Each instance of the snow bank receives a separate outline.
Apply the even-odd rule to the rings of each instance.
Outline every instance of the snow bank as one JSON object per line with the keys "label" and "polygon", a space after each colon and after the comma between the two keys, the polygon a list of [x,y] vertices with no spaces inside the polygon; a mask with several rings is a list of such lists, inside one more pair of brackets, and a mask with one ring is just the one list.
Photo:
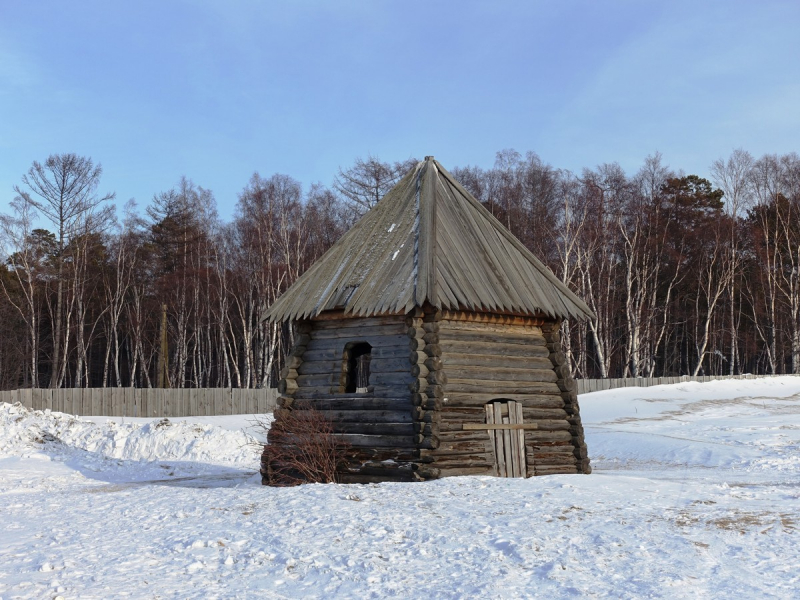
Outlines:
{"label": "snow bank", "polygon": [[40,450],[42,445],[50,444],[50,451],[68,452],[78,450],[93,454],[95,458],[116,459],[131,461],[188,461],[253,467],[256,439],[253,434],[238,430],[225,429],[211,424],[180,420],[158,419],[154,420],[138,419],[133,422],[120,423],[108,417],[103,424],[57,412],[30,410],[18,404],[0,403],[0,456],[17,454],[32,450]]}
{"label": "snow bank", "polygon": [[210,417],[170,422],[93,418],[94,423],[67,415],[0,406],[0,598],[113,597],[222,598],[395,598],[544,597],[795,598],[800,587],[800,463],[800,377],[610,390],[579,397],[594,475],[516,479],[457,477],[422,484],[312,485],[280,489],[261,487],[257,473],[257,452],[247,453],[253,437],[244,418],[227,420],[223,429]]}
{"label": "snow bank", "polygon": [[587,443],[594,468],[604,470],[626,469],[665,470],[695,468],[722,468],[771,476],[777,472],[800,473],[800,453],[797,446],[800,409],[800,376],[786,376],[752,380],[726,380],[704,383],[690,382],[646,388],[624,388],[580,395],[582,419],[587,430]]}

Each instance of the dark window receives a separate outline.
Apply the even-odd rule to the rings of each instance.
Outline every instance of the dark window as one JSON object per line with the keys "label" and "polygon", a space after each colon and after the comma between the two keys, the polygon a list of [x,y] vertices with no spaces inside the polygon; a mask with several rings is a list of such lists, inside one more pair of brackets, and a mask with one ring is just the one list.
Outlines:
{"label": "dark window", "polygon": [[359,342],[355,343],[350,343],[345,347],[344,358],[346,365],[346,373],[344,391],[346,393],[366,392],[369,385],[371,353],[372,348],[371,345],[365,342]]}

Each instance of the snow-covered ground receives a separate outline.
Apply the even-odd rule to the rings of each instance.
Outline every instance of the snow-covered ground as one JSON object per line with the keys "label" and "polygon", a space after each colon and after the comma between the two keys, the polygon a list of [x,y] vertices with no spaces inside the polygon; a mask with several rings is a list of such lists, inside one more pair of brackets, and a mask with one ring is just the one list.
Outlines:
{"label": "snow-covered ground", "polygon": [[419,484],[311,485],[288,489],[260,487],[252,416],[159,420],[94,418],[83,419],[0,404],[0,598],[164,598],[399,597],[406,598],[539,597],[798,598],[800,587],[800,377],[787,377],[610,390],[579,397],[595,474],[588,476],[553,476],[524,480],[466,477]]}

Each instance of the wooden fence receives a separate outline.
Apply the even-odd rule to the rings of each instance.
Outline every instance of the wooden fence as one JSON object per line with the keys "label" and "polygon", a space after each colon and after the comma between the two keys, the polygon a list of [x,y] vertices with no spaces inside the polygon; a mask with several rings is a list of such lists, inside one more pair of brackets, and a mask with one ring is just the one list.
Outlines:
{"label": "wooden fence", "polygon": [[[49,410],[84,416],[118,416],[159,418],[166,417],[230,415],[237,414],[263,414],[275,410],[278,393],[274,388],[260,389],[216,388],[190,389],[126,388],[68,388],[64,389],[23,389],[8,391],[0,391],[0,402],[19,402],[30,409]],[[723,379],[750,379],[775,376],[771,375],[738,375],[734,376],[689,376],[640,378],[577,379],[578,394],[626,387],[643,387],[692,381],[705,382]]]}
{"label": "wooden fence", "polygon": [[648,387],[658,385],[681,383],[690,381],[701,382],[707,382],[716,380],[735,379],[754,379],[768,377],[783,376],[781,375],[748,375],[706,376],[682,376],[647,378],[620,378],[598,379],[580,379],[576,380],[577,384],[578,394],[582,394],[592,392],[619,388],[624,387]]}
{"label": "wooden fence", "polygon": [[0,391],[0,402],[19,402],[26,407],[39,410],[49,410],[84,416],[168,417],[232,415],[237,414],[261,414],[274,411],[278,394],[276,389],[204,388],[200,389],[116,388],[67,388],[63,389],[21,389],[9,391]]}

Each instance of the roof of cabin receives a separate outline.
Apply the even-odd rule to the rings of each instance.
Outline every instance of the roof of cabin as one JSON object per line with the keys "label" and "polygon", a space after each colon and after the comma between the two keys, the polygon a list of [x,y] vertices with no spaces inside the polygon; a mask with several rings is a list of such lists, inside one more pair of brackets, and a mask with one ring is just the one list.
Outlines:
{"label": "roof of cabin", "polygon": [[426,157],[393,188],[279,298],[265,314],[270,321],[282,321],[312,318],[326,310],[341,309],[356,316],[406,312],[427,302],[441,309],[540,314],[563,318],[593,318],[593,312],[468,192],[432,157]]}

